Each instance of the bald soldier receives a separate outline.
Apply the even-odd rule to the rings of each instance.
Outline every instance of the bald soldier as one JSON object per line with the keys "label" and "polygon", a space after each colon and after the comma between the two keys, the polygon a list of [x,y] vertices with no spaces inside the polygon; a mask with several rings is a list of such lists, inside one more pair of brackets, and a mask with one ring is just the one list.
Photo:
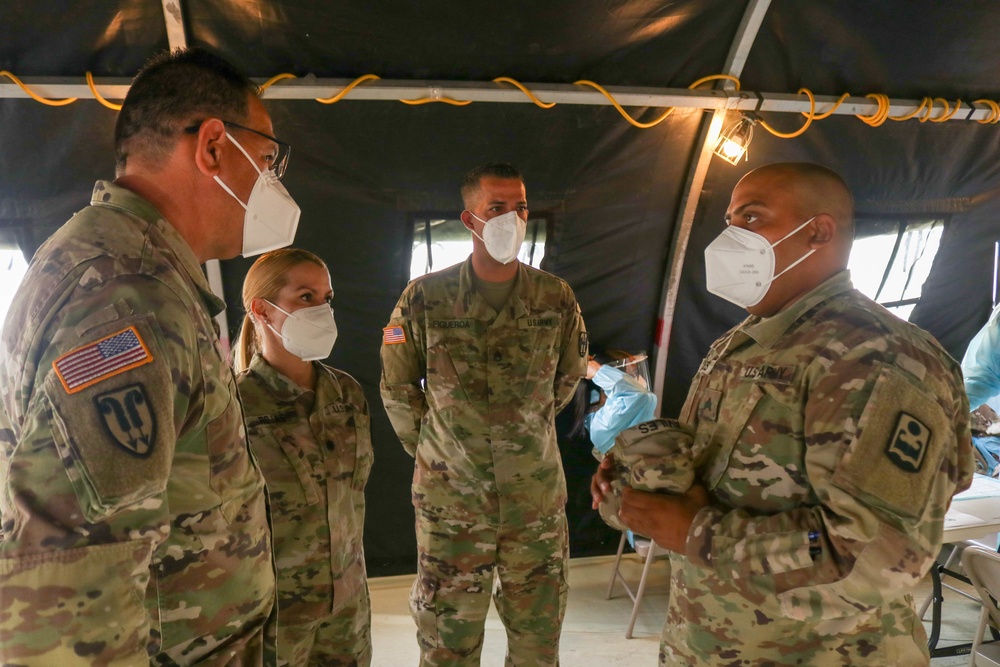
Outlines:
{"label": "bald soldier", "polygon": [[587,336],[575,296],[565,281],[517,261],[528,213],[524,181],[518,169],[499,162],[474,169],[464,179],[462,221],[473,234],[473,251],[468,261],[412,281],[401,296],[383,335],[381,392],[386,411],[406,451],[415,457],[412,497],[416,515],[418,573],[410,597],[423,667],[478,665],[491,593],[508,636],[507,666],[555,667],[567,593],[568,532],[565,512],[566,484],[555,434],[554,416],[568,403],[587,368]]}
{"label": "bald soldier", "polygon": [[251,255],[292,241],[300,212],[279,182],[288,150],[273,138],[272,123],[251,80],[220,58],[198,49],[161,54],[138,73],[123,103],[115,129],[116,181],[97,181],[91,201],[39,248],[15,297],[2,334],[0,441],[0,663],[7,665],[260,665],[267,661],[263,630],[273,608],[275,588],[263,479],[248,449],[234,378],[219,344],[214,316],[226,307],[212,292],[199,264],[209,259]]}
{"label": "bald soldier", "polygon": [[[672,578],[668,613],[661,641],[660,665],[928,665],[925,631],[913,608],[911,592],[931,567],[941,546],[943,518],[954,493],[969,487],[973,469],[967,403],[958,366],[929,334],[899,319],[852,288],[846,268],[852,242],[853,201],[844,181],[832,171],[818,165],[785,163],[750,171],[736,186],[726,216],[727,228],[705,251],[708,290],[746,308],[750,316],[714,343],[695,376],[679,420],[693,427],[697,484],[681,496],[624,490],[620,517],[629,527],[671,550]],[[609,471],[604,463],[591,484],[596,504],[607,490]]]}

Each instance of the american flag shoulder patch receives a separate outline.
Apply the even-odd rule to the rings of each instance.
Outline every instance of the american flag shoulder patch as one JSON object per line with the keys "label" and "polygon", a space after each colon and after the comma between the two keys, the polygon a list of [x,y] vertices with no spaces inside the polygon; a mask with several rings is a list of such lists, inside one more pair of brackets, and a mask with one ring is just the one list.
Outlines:
{"label": "american flag shoulder patch", "polygon": [[405,332],[402,326],[391,326],[383,328],[383,344],[397,344],[406,342]]}
{"label": "american flag shoulder patch", "polygon": [[53,362],[53,368],[67,393],[72,394],[131,369],[152,362],[153,357],[134,325],[128,328],[66,353]]}

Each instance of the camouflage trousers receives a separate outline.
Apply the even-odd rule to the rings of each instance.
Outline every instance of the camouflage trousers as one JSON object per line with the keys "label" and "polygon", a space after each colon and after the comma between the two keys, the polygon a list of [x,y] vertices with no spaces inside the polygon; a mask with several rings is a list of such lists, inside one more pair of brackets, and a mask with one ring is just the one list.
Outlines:
{"label": "camouflage trousers", "polygon": [[507,634],[506,667],[558,667],[559,640],[567,600],[568,532],[566,516],[562,509],[526,522],[461,521],[442,517],[435,512],[416,508],[416,528],[418,551],[418,573],[410,594],[411,613],[416,623],[421,667],[462,667],[479,665],[491,594]]}
{"label": "camouflage trousers", "polygon": [[365,585],[356,597],[336,611],[333,615],[309,623],[281,626],[279,613],[278,642],[278,667],[369,667],[372,659],[370,597]]}
{"label": "camouflage trousers", "polygon": [[656,492],[683,493],[689,489],[694,480],[694,465],[692,453],[692,435],[689,429],[672,419],[656,419],[625,430],[617,438],[607,455],[613,457],[616,475],[611,484],[611,493],[606,495],[599,507],[600,516],[609,526],[622,531],[629,530],[618,517],[621,493],[625,485],[640,491]]}

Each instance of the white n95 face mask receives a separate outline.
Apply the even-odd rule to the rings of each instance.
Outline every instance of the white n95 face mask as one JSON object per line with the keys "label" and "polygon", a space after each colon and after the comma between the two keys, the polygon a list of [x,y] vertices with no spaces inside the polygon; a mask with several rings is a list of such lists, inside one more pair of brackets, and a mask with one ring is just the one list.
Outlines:
{"label": "white n95 face mask", "polygon": [[245,149],[227,132],[226,136],[237,146],[258,173],[258,177],[248,200],[245,205],[217,175],[213,178],[222,188],[241,204],[245,210],[242,256],[249,257],[290,245],[294,239],[301,210],[273,172],[268,169],[261,171]]}
{"label": "white n95 face mask", "polygon": [[284,346],[287,351],[305,361],[318,360],[328,357],[337,339],[338,331],[332,307],[326,303],[313,307],[301,308],[290,313],[268,301],[269,304],[287,315],[280,332],[269,323],[266,325],[281,338]]}
{"label": "white n95 face mask", "polygon": [[494,259],[502,264],[507,264],[516,258],[524,239],[526,230],[526,222],[518,216],[515,210],[488,220],[483,220],[470,211],[471,216],[484,223],[483,237],[473,232],[484,243],[487,251]]}
{"label": "white n95 face mask", "polygon": [[764,298],[772,282],[816,252],[815,248],[809,251],[778,274],[774,275],[775,258],[773,248],[808,225],[813,220],[814,216],[771,245],[763,236],[740,227],[729,226],[705,248],[706,287],[709,292],[745,308],[754,306]]}

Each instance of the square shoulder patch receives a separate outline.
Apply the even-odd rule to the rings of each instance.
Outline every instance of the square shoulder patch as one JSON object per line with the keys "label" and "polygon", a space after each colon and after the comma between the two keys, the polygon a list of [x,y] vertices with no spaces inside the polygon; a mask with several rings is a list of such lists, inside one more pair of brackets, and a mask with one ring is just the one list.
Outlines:
{"label": "square shoulder patch", "polygon": [[939,473],[940,462],[946,446],[954,438],[947,415],[933,396],[893,368],[885,368],[880,375],[858,421],[858,434],[837,466],[832,481],[845,490],[865,493],[901,516],[918,517],[923,515],[934,479]]}
{"label": "square shoulder patch", "polygon": [[147,346],[134,326],[130,326],[122,330],[83,346],[74,349],[55,360],[52,365],[55,372],[66,392],[72,394],[131,369],[152,362],[153,358]]}

